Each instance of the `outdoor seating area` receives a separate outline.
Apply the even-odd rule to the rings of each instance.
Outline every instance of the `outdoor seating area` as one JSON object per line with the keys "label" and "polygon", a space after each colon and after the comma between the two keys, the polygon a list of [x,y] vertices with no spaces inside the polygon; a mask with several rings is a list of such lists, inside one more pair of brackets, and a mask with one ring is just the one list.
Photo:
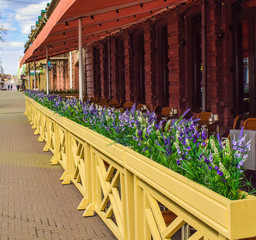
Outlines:
{"label": "outdoor seating area", "polygon": [[256,30],[256,4],[254,0],[152,0],[138,1],[130,0],[96,1],[71,0],[65,1],[54,0],[45,10],[45,21],[39,21],[25,45],[24,55],[19,66],[25,65],[28,76],[25,93],[26,109],[25,114],[40,142],[45,143],[43,151],[52,153],[51,165],[61,165],[63,172],[60,178],[63,185],[73,184],[83,198],[76,209],[83,210],[83,217],[98,216],[118,240],[161,240],[243,239],[256,237],[256,128],[256,73],[255,68]]}
{"label": "outdoor seating area", "polygon": [[[253,118],[252,115],[246,114],[241,114],[237,116],[234,120],[233,127],[223,132],[220,128],[219,123],[220,122],[219,115],[211,112],[201,112],[199,113],[190,113],[187,117],[192,115],[194,119],[200,119],[198,121],[200,129],[205,130],[208,138],[213,135],[213,136],[217,137],[217,133],[222,139],[228,137],[230,140],[230,131],[235,129],[239,130],[242,127],[247,130],[256,130],[256,118]],[[157,119],[158,122],[163,121],[163,128],[167,121],[172,119],[177,120],[181,115],[177,112],[179,112],[177,108],[169,107],[156,106],[153,110],[149,104],[140,103],[136,105],[134,102],[130,101],[124,101],[120,103],[117,99],[113,98],[109,99],[94,97],[84,98],[84,102],[88,102],[91,103],[96,104],[103,107],[113,107],[122,111],[123,112],[126,110],[130,110],[133,106],[135,104],[136,110],[140,110],[142,113],[146,113],[147,111],[156,113]],[[78,94],[72,97],[78,98]],[[68,99],[70,97],[64,96]],[[145,114],[142,115],[145,116]]]}
{"label": "outdoor seating area", "polygon": [[[134,239],[134,237],[128,238],[128,229],[136,229],[134,233],[137,239],[143,238],[146,230],[148,234],[160,234],[166,236],[172,236],[175,240],[180,234],[186,239],[192,238],[199,239],[210,236],[214,232],[214,236],[222,234],[228,239],[239,238],[250,236],[249,233],[254,231],[250,223],[254,220],[252,208],[248,208],[249,202],[253,207],[254,198],[247,200],[241,199],[238,206],[232,205],[239,202],[226,199],[214,194],[203,186],[198,185],[155,163],[151,160],[135,152],[131,149],[118,144],[113,144],[111,140],[91,130],[58,115],[34,101],[30,97],[26,97],[26,115],[35,130],[35,134],[39,134],[39,141],[46,141],[45,150],[50,150],[53,154],[51,164],[59,164],[63,167],[64,172],[61,178],[63,184],[73,183],[84,197],[77,209],[85,209],[84,216],[92,216],[96,212],[109,227],[118,239]],[[234,233],[229,222],[233,219],[241,218],[241,210],[244,214],[247,228]],[[154,219],[160,222],[161,226],[160,230],[151,230],[146,227],[157,224]],[[230,220],[217,218],[219,214],[226,216],[232,215]],[[166,174],[156,174],[155,170]],[[177,194],[180,201],[175,201]],[[128,221],[123,216],[129,216]],[[142,219],[143,225],[138,225]],[[194,197],[197,201],[191,202]],[[215,219],[209,221],[209,217]],[[236,220],[232,223],[240,223]],[[225,232],[223,229],[220,225],[225,227]],[[86,175],[87,181],[83,180]],[[200,217],[197,216],[200,210]],[[126,203],[129,198],[129,204]],[[132,214],[135,210],[136,214]]]}

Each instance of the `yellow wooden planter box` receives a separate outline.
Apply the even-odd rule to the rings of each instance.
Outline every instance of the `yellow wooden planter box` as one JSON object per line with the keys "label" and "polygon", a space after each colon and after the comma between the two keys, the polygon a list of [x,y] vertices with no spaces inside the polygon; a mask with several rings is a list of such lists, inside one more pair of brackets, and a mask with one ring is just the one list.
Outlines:
{"label": "yellow wooden planter box", "polygon": [[[84,216],[91,216],[96,212],[119,239],[141,240],[146,239],[170,239],[173,235],[182,234],[183,239],[238,239],[256,236],[256,197],[250,196],[246,199],[232,201],[188,179],[128,148],[116,143],[109,139],[93,131],[55,113],[39,104],[26,96],[26,114],[36,130],[34,134],[40,134],[39,141],[46,140],[45,150],[51,150],[53,153],[52,164],[60,163],[65,171],[61,178],[63,184],[74,183],[84,198],[78,209],[85,209]],[[167,221],[165,217],[165,213],[171,214],[173,220]]]}

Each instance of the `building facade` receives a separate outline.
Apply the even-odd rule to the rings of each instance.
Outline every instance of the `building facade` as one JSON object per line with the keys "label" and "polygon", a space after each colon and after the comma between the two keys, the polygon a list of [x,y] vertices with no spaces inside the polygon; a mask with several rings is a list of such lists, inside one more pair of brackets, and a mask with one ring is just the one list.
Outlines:
{"label": "building facade", "polygon": [[[169,106],[177,108],[182,112],[189,108],[194,112],[200,112],[202,104],[202,10],[201,1],[197,0],[189,4],[164,12],[153,18],[124,30],[101,41],[96,42],[86,47],[86,67],[87,93],[89,97],[94,96],[107,98],[114,97],[120,101],[129,100],[139,103],[146,103],[152,106]],[[207,65],[206,91],[207,95],[206,102],[206,109],[220,115],[221,125],[232,126],[233,119],[236,115],[244,113],[256,114],[255,83],[256,16],[256,1],[252,0],[245,1],[229,0],[224,1],[218,0],[209,0],[206,4],[206,53]]]}

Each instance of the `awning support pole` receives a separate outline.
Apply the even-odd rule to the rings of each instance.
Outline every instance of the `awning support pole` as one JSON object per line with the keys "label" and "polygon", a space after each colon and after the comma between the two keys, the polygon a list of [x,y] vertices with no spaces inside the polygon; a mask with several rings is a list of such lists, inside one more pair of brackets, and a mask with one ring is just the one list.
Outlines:
{"label": "awning support pole", "polygon": [[34,58],[34,90],[36,90],[36,62]]}
{"label": "awning support pole", "polygon": [[108,37],[108,74],[109,90],[109,98],[111,98],[111,50],[110,37]]}
{"label": "awning support pole", "polygon": [[202,36],[201,40],[202,44],[202,50],[201,48],[202,54],[202,86],[201,84],[202,92],[202,112],[204,112],[206,111],[207,101],[207,40],[206,21],[206,0],[202,0],[201,4],[202,14],[201,20],[202,30]]}
{"label": "awning support pole", "polygon": [[48,63],[49,61],[48,46],[46,46],[46,82],[47,84],[46,89],[48,95],[49,93],[49,67]]}
{"label": "awning support pole", "polygon": [[72,66],[72,51],[69,52],[70,67],[70,89],[72,89],[73,81],[73,74],[72,69],[73,71]]}
{"label": "awning support pole", "polygon": [[82,46],[82,18],[78,19],[78,38],[79,56],[79,98],[82,102],[83,100],[83,95],[84,73],[83,55]]}
{"label": "awning support pole", "polygon": [[28,86],[29,84],[28,89],[31,90],[31,86],[30,75],[30,63],[28,63],[28,75],[29,73],[28,80]]}

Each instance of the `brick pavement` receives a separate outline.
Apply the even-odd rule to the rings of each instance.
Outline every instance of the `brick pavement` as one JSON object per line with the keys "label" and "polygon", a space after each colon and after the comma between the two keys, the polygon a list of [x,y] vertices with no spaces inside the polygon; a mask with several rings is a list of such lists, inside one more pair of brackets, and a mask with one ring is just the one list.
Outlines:
{"label": "brick pavement", "polygon": [[38,136],[33,135],[34,131],[24,115],[25,105],[24,94],[17,92],[6,92],[0,91],[0,240],[25,239],[23,240],[36,239],[45,239],[49,240],[62,239],[68,240],[79,239],[106,240],[115,239],[115,237],[98,216],[83,218],[81,212],[76,209],[82,199],[81,195],[73,185],[62,185],[59,179],[64,170],[59,166],[51,166],[49,162],[52,156],[51,153],[42,151],[45,143],[39,143],[37,140]]}

